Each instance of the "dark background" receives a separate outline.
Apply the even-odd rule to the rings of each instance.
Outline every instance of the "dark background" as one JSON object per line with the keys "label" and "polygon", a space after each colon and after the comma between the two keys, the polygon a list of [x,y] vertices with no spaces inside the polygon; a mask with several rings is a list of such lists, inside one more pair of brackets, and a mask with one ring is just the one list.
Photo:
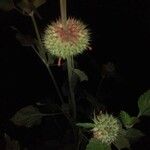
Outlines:
{"label": "dark background", "polygon": [[[81,19],[87,24],[91,31],[92,35],[92,45],[93,51],[91,52],[96,62],[99,64],[109,61],[116,62],[122,75],[130,80],[138,91],[140,93],[149,88],[149,46],[149,37],[150,32],[149,29],[149,25],[150,3],[147,1],[136,1],[132,0],[128,1],[123,0],[119,1],[115,0],[112,1],[108,0],[103,1],[93,0],[83,0],[79,1],[77,0],[75,1],[68,1],[68,12],[69,16],[73,16],[77,18]],[[1,76],[2,74],[0,88],[1,89],[8,92],[16,89],[15,96],[18,92],[17,91],[22,89],[26,89],[25,93],[31,92],[30,89],[33,91],[32,86],[43,89],[43,86],[38,86],[41,84],[48,86],[47,80],[45,79],[47,75],[46,71],[34,54],[29,48],[23,48],[15,39],[15,32],[10,29],[10,25],[16,27],[23,33],[29,34],[34,33],[30,18],[23,16],[17,12],[13,11],[8,13],[4,12],[0,12],[0,36],[1,56],[0,54]],[[54,20],[59,17],[59,7],[58,2],[49,1],[42,6],[41,6],[39,10],[44,20],[38,20],[40,26],[42,31],[46,25],[48,23],[52,20]]]}
{"label": "dark background", "polygon": [[[109,84],[112,98],[105,102],[113,109],[124,109],[129,111],[133,114],[137,113],[137,98],[150,87],[150,72],[149,74],[150,57],[149,53],[150,49],[150,2],[146,0],[100,0],[68,0],[68,13],[69,15],[80,19],[87,24],[91,31],[92,40],[91,45],[93,50],[84,56],[80,56],[79,60],[81,66],[89,76],[89,89],[93,91],[100,77],[100,68],[102,64],[111,61],[116,65],[118,73],[122,81],[121,83],[112,86]],[[13,26],[19,29],[22,33],[29,34],[34,34],[34,30],[30,18],[22,15],[15,11],[7,12],[0,12],[0,13],[0,88],[1,112],[6,112],[8,108],[8,114],[15,110],[17,105],[24,105],[34,103],[35,101],[39,101],[47,97],[51,97],[55,90],[45,67],[41,62],[32,49],[28,47],[22,47],[15,37],[16,32],[9,27]],[[59,5],[58,0],[56,1],[47,0],[47,2],[38,9],[43,19],[37,22],[42,33],[44,29],[49,22],[59,17]],[[54,66],[53,70],[57,79],[62,79],[61,70]],[[148,125],[143,126],[146,128]]]}
{"label": "dark background", "polygon": [[[149,48],[150,50],[149,41],[150,33],[149,29],[150,25],[149,11],[150,3],[147,1],[136,1],[132,0],[128,1],[123,0],[119,1],[101,0],[84,0],[80,1],[76,0],[77,1],[68,1],[68,16],[73,16],[83,20],[87,24],[91,31],[92,40],[91,44],[92,44],[93,51],[88,53],[99,67],[100,68],[101,64],[111,61],[115,63],[121,76],[127,84],[129,83],[130,92],[134,95],[136,100],[138,96],[148,89],[150,84],[149,79]],[[1,74],[0,86],[1,96],[8,97],[33,97],[33,99],[37,97],[42,97],[50,94],[49,86],[51,86],[49,78],[45,67],[37,57],[31,48],[21,46],[19,42],[15,38],[15,32],[9,27],[13,26],[19,29],[22,33],[29,34],[34,34],[34,30],[30,18],[22,15],[15,11],[9,12],[0,12],[0,43],[1,49],[0,62]],[[50,21],[55,20],[60,16],[59,9],[59,1],[47,1],[47,3],[43,5],[38,9],[43,19],[38,21],[42,33],[46,26]],[[98,77],[98,71],[92,67],[85,67],[91,64],[85,64],[89,61],[84,61],[84,59],[88,60],[85,55],[83,58],[84,69],[88,69],[90,74],[97,75]]]}
{"label": "dark background", "polygon": [[[80,19],[87,24],[91,31],[91,45],[93,50],[88,53],[88,54],[80,56],[80,64],[90,77],[89,85],[91,90],[95,89],[97,78],[100,78],[100,68],[102,64],[111,61],[116,65],[119,74],[123,80],[123,84],[117,87],[116,94],[120,94],[120,96],[116,102],[120,103],[119,99],[123,99],[131,105],[132,101],[134,105],[138,97],[149,88],[149,75],[150,77],[149,68],[149,37],[150,32],[149,29],[150,25],[149,11],[150,3],[147,1],[133,1],[135,0],[127,1],[124,0],[120,1],[113,1],[107,0],[104,1],[94,0],[78,1],[68,1],[68,16],[75,17]],[[55,92],[50,80],[46,69],[32,49],[28,47],[22,47],[15,37],[16,32],[11,29],[12,26],[18,28],[22,33],[34,35],[34,30],[30,18],[22,15],[15,11],[9,12],[0,12],[0,48],[1,52],[0,57],[0,97],[8,99],[25,99],[36,99],[46,97],[51,95],[52,91]],[[41,20],[37,19],[40,30],[43,31],[46,25],[60,16],[59,9],[59,1],[47,1],[47,3],[43,5],[38,9],[43,19]],[[54,72],[56,71],[55,75],[61,78],[61,69],[54,67]],[[27,101],[32,102],[29,100],[25,100]]]}

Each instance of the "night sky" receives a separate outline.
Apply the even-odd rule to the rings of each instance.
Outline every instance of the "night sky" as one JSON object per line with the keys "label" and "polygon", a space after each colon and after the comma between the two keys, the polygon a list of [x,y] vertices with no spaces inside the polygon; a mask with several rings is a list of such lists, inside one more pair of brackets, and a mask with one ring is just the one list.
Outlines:
{"label": "night sky", "polygon": [[[145,0],[137,0],[139,1],[131,0],[130,1],[124,0],[77,0],[71,1],[68,0],[68,16],[74,17],[80,19],[87,24],[91,32],[91,45],[93,50],[84,55],[80,56],[81,66],[85,67],[84,69],[89,71],[89,73],[97,76],[100,70],[92,70],[92,64],[88,63],[89,56],[99,68],[104,63],[110,61],[114,62],[117,67],[119,74],[128,85],[129,89],[129,93],[127,94],[133,93],[135,99],[150,87],[149,70],[149,52],[150,46],[149,42],[150,38],[150,2]],[[30,18],[22,15],[15,11],[7,12],[0,11],[0,48],[1,52],[0,57],[0,93],[1,97],[16,98],[27,98],[38,99],[38,97],[45,97],[51,93],[51,91],[55,91],[45,67],[41,62],[32,49],[28,47],[22,47],[20,43],[15,38],[16,32],[11,29],[11,26],[18,28],[23,34],[34,34],[34,30]],[[60,17],[59,8],[59,1],[53,1],[49,0],[38,9],[43,19],[41,20],[37,18],[38,24],[42,33],[46,25],[52,21]],[[53,70],[56,75],[56,78],[61,78],[61,70],[55,66]],[[93,80],[92,82],[97,82]]]}

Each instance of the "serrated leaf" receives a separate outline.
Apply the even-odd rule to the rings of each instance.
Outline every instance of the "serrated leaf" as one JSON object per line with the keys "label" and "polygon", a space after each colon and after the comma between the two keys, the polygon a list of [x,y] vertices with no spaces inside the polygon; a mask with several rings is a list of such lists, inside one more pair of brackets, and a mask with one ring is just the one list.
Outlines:
{"label": "serrated leaf", "polygon": [[100,142],[99,140],[95,139],[91,139],[89,142],[89,143],[86,148],[86,150],[111,150],[111,146]]}
{"label": "serrated leaf", "polygon": [[39,113],[41,112],[37,109],[39,108],[33,107],[32,105],[28,105],[30,106],[27,106],[21,109],[10,119],[15,125],[20,126],[31,127],[35,125],[39,125],[41,122],[43,116],[47,116],[47,114],[45,114]]}
{"label": "serrated leaf", "polygon": [[130,140],[128,141],[134,142],[138,140],[139,139],[144,136],[144,133],[143,132],[139,130],[134,128],[129,128],[131,129],[127,129],[126,132],[126,137]]}
{"label": "serrated leaf", "polygon": [[130,145],[129,140],[124,136],[126,135],[121,134],[117,137],[116,141],[113,142],[113,143],[118,150],[120,150],[124,148],[126,148],[130,149]]}
{"label": "serrated leaf", "polygon": [[74,70],[74,74],[75,72],[78,76],[81,82],[84,81],[88,81],[88,76],[82,71],[78,69],[74,69],[73,72]]}
{"label": "serrated leaf", "polygon": [[120,117],[123,124],[126,128],[131,128],[136,122],[137,124],[138,118],[136,117],[131,117],[127,112],[123,111],[120,112]]}
{"label": "serrated leaf", "polygon": [[14,9],[14,5],[12,0],[0,0],[0,9],[4,11],[9,11],[13,9]]}
{"label": "serrated leaf", "polygon": [[148,90],[148,91],[144,93],[144,94],[139,97],[138,102],[139,112],[139,116],[143,116],[142,115],[146,116],[150,116],[150,90]]}
{"label": "serrated leaf", "polygon": [[85,129],[93,128],[96,126],[92,123],[77,123],[76,125],[80,127],[87,128]]}

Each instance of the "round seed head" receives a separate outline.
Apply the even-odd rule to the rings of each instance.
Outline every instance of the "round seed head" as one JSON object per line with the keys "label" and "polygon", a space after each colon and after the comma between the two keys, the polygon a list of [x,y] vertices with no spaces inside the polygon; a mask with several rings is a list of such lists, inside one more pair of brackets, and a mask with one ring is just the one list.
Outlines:
{"label": "round seed head", "polygon": [[66,22],[66,23],[64,26],[61,20],[54,22],[50,25],[48,25],[46,29],[44,34],[43,41],[45,47],[52,55],[65,59],[68,57],[77,55],[82,53],[89,47],[89,43],[90,39],[89,32],[85,25],[80,21],[76,20],[72,18],[69,18]]}
{"label": "round seed head", "polygon": [[120,129],[120,125],[117,119],[112,116],[113,115],[104,114],[100,114],[100,115],[95,117],[93,121],[94,121],[95,125],[95,126],[92,130],[94,138],[95,138],[99,140],[104,143],[109,144],[110,144],[115,141],[119,133]]}

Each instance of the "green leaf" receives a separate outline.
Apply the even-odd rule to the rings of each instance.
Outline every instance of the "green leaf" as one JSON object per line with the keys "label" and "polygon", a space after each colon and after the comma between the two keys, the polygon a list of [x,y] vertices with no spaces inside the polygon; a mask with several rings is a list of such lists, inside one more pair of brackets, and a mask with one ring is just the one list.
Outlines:
{"label": "green leaf", "polygon": [[35,7],[37,8],[44,4],[46,1],[47,0],[32,0]]}
{"label": "green leaf", "polygon": [[79,82],[80,82],[80,80],[79,76],[75,73],[73,73],[72,75],[71,82],[73,91],[74,90]]}
{"label": "green leaf", "polygon": [[100,142],[100,141],[95,139],[91,139],[89,143],[86,148],[86,150],[111,150],[111,146]]}
{"label": "green leaf", "polygon": [[22,0],[17,4],[18,6],[19,7],[24,11],[29,14],[36,8],[40,7],[40,6],[46,2],[46,0],[29,0],[31,1],[27,0]]}
{"label": "green leaf", "polygon": [[[79,82],[79,78],[77,74],[73,73],[71,78],[71,82],[72,88],[76,94],[76,90],[75,89],[77,85],[80,81]],[[68,86],[68,80],[65,80],[61,88],[62,90],[62,92],[64,96],[68,96],[70,92]]]}
{"label": "green leaf", "polygon": [[6,147],[5,146],[5,150],[21,150],[21,148],[19,142],[19,141],[11,139],[10,136],[5,133],[4,135]]}
{"label": "green leaf", "polygon": [[92,123],[77,123],[76,125],[80,127],[87,128],[85,129],[93,128],[96,126]]}
{"label": "green leaf", "polygon": [[50,114],[45,114],[39,113],[41,112],[37,109],[39,108],[33,107],[32,105],[28,105],[30,106],[27,106],[21,109],[10,119],[15,125],[20,126],[31,127],[35,125],[39,125],[41,122],[43,116],[47,116]]}
{"label": "green leaf", "polygon": [[0,9],[4,11],[9,11],[13,9],[14,9],[14,5],[12,0],[0,0]]}
{"label": "green leaf", "polygon": [[[79,82],[85,81],[86,80],[87,82],[88,78],[85,73],[81,71],[78,69],[74,69],[72,75],[71,80],[71,84],[72,88],[76,93],[76,90],[75,90]],[[61,86],[62,91],[65,96],[68,96],[69,92],[68,85],[68,81],[65,81],[62,87]]]}
{"label": "green leaf", "polygon": [[136,122],[137,124],[138,118],[136,117],[131,117],[127,112],[123,111],[120,112],[120,117],[123,124],[126,128],[131,128]]}
{"label": "green leaf", "polygon": [[144,94],[139,97],[138,102],[139,112],[139,116],[143,116],[141,115],[146,116],[150,116],[150,90],[148,90],[148,91],[144,93]]}
{"label": "green leaf", "polygon": [[117,137],[116,141],[113,142],[113,143],[118,150],[120,150],[124,148],[126,148],[130,149],[130,145],[129,140],[124,136],[126,135],[121,134]]}
{"label": "green leaf", "polygon": [[127,129],[126,132],[126,137],[130,140],[128,141],[134,142],[138,140],[145,135],[144,134],[143,132],[139,130],[134,128],[129,128],[131,129]]}
{"label": "green leaf", "polygon": [[82,71],[78,69],[75,69],[73,70],[75,74],[76,73],[80,79],[81,83],[83,81],[88,81],[88,78],[86,74]]}

